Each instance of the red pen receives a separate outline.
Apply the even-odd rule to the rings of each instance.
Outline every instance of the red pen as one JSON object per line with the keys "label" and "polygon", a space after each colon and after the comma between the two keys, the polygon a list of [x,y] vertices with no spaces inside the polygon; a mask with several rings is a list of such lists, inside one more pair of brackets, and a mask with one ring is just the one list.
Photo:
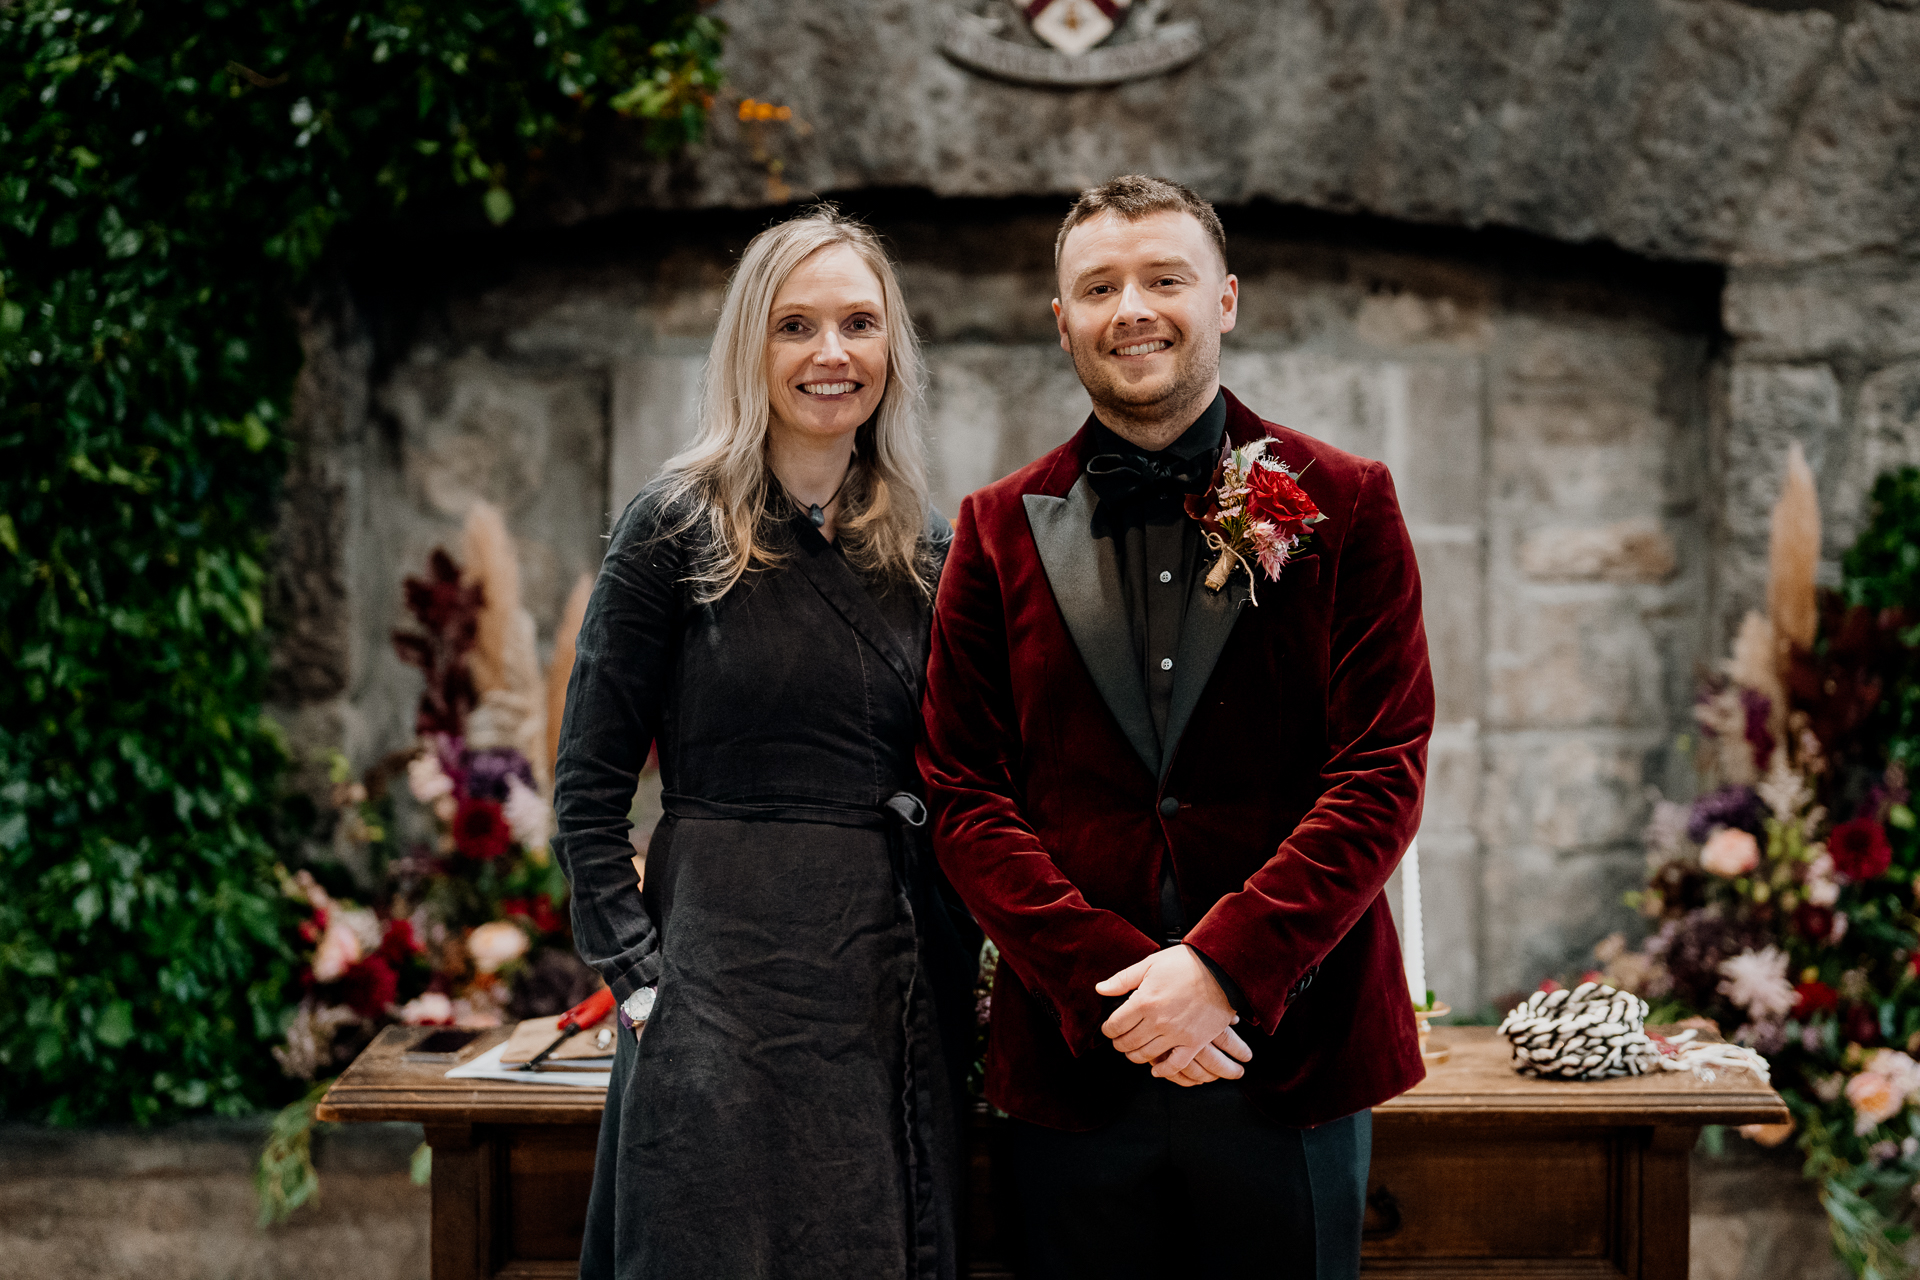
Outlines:
{"label": "red pen", "polygon": [[567,1040],[581,1031],[598,1023],[612,1011],[615,1002],[612,990],[604,987],[585,1000],[565,1012],[558,1024],[559,1035],[542,1051],[517,1069],[526,1071],[534,1070]]}

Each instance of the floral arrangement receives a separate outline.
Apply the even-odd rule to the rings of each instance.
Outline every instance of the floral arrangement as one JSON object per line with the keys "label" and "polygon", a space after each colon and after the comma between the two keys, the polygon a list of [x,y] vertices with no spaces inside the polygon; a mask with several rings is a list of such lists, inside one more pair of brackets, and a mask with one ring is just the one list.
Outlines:
{"label": "floral arrangement", "polygon": [[1733,1040],[1765,1055],[1795,1119],[1789,1125],[1748,1127],[1746,1136],[1774,1146],[1796,1135],[1830,1218],[1837,1250],[1861,1277],[1909,1276],[1902,1254],[1920,1191],[1920,828],[1910,803],[1909,768],[1920,751],[1920,719],[1910,714],[1920,680],[1920,574],[1907,551],[1920,533],[1920,472],[1883,479],[1865,546],[1878,538],[1894,550],[1878,564],[1855,548],[1842,593],[1817,593],[1813,578],[1820,531],[1811,475],[1796,445],[1773,521],[1768,616],[1747,615],[1725,666],[1705,682],[1693,711],[1700,731],[1692,752],[1703,786],[1691,803],[1658,800],[1646,833],[1650,881],[1629,899],[1655,926],[1638,948],[1616,934],[1595,951],[1605,970],[1588,975],[1640,994],[1655,1005],[1654,1022],[1705,1014]]}
{"label": "floral arrangement", "polygon": [[[395,633],[396,651],[426,677],[416,711],[416,745],[390,755],[353,781],[343,756],[332,761],[333,849],[297,872],[282,871],[282,891],[297,902],[302,996],[275,1056],[288,1077],[311,1081],[342,1070],[383,1027],[397,1023],[480,1027],[562,1011],[593,991],[599,981],[574,955],[566,909],[568,885],[548,847],[554,820],[548,796],[558,717],[590,581],[583,578],[565,612],[553,661],[543,677],[534,656],[532,619],[520,608],[516,558],[497,510],[481,503],[469,517],[464,540],[465,568],[443,549],[433,552],[424,577],[405,580],[405,603],[418,629]],[[261,1187],[267,1217],[281,1217],[312,1192],[303,1128],[289,1122],[276,1163],[262,1160]],[[320,1090],[293,1106],[309,1117]]]}
{"label": "floral arrangement", "polygon": [[1207,490],[1187,497],[1185,509],[1200,525],[1208,547],[1219,555],[1204,581],[1213,592],[1223,588],[1236,564],[1247,572],[1251,601],[1257,606],[1255,563],[1275,582],[1290,556],[1302,545],[1312,526],[1326,519],[1297,482],[1297,475],[1267,454],[1272,438],[1264,436],[1237,449],[1226,441]]}

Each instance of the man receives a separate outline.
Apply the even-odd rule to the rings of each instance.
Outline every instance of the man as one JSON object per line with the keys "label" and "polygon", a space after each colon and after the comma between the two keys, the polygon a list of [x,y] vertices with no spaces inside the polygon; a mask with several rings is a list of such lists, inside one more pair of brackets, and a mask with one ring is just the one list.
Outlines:
{"label": "man", "polygon": [[[987,1097],[1014,1118],[1013,1153],[1029,1275],[1040,1276],[1354,1276],[1357,1272],[1373,1107],[1423,1077],[1397,940],[1380,890],[1417,827],[1433,704],[1415,559],[1386,469],[1259,418],[1218,385],[1220,336],[1236,322],[1238,291],[1213,208],[1178,184],[1134,175],[1084,192],[1056,240],[1058,332],[1092,401],[1092,414],[1070,442],[963,501],[936,608],[921,754],[938,857],[1000,952],[987,1060]],[[1325,516],[1277,575],[1237,566],[1218,591],[1204,581],[1216,557],[1185,501],[1205,502],[1221,451],[1262,438]]]}

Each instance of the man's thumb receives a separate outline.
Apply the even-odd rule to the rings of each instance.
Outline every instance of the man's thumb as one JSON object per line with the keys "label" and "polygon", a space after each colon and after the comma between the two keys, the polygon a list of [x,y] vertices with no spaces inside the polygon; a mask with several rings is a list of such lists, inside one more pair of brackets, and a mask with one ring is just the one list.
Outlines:
{"label": "man's thumb", "polygon": [[1124,969],[1097,984],[1095,989],[1098,994],[1105,996],[1118,996],[1131,991],[1138,987],[1143,979],[1152,957],[1147,957]]}

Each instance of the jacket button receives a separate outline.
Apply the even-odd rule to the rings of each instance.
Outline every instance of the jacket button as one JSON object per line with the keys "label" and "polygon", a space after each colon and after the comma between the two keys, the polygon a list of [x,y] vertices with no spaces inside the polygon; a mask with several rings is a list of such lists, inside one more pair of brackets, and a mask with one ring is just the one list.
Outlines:
{"label": "jacket button", "polygon": [[1167,796],[1160,801],[1158,807],[1160,814],[1164,817],[1173,817],[1179,809],[1179,803],[1175,797]]}

